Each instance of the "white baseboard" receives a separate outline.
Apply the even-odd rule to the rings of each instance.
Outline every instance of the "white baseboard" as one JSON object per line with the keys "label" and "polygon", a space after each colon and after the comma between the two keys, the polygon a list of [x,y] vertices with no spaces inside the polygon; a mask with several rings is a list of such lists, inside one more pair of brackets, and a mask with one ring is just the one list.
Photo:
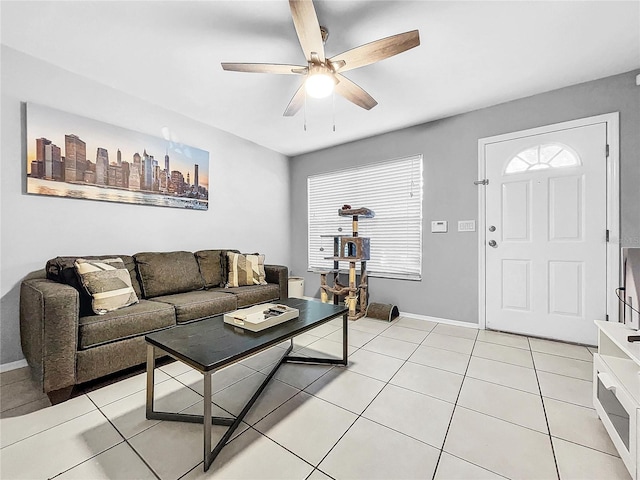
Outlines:
{"label": "white baseboard", "polygon": [[422,315],[406,312],[400,312],[400,316],[405,317],[434,322],[446,324],[463,327],[469,328],[480,329],[478,324],[460,321],[429,316]]}
{"label": "white baseboard", "polygon": [[6,372],[9,371],[28,366],[26,359],[21,359],[23,360],[20,360],[0,365],[0,373]]}

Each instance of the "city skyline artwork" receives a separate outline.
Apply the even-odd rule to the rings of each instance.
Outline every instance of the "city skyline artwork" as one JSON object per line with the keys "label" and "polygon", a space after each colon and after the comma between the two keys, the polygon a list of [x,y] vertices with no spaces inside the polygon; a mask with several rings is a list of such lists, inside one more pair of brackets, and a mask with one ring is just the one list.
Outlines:
{"label": "city skyline artwork", "polygon": [[173,138],[165,127],[162,132],[164,138],[138,132],[99,121],[36,104],[27,103],[27,193],[31,194],[201,210],[208,210],[209,170],[209,152],[183,144]]}

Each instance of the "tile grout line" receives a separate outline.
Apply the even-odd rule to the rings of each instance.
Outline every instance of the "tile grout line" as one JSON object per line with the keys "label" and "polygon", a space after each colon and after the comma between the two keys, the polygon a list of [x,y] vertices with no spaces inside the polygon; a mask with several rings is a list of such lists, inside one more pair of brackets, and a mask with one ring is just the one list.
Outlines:
{"label": "tile grout line", "polygon": [[158,480],[162,480],[160,478],[147,462],[146,462],[127,440],[106,415],[100,409],[91,398],[87,397],[94,405],[96,409],[86,413],[91,413],[97,410],[102,415],[121,438],[123,441],[117,443],[106,449],[101,451],[62,471],[50,477],[51,479],[56,478],[63,474],[112,449],[123,443],[126,443]]}
{"label": "tile grout line", "polygon": [[[119,397],[115,400],[110,401],[100,406],[97,405],[91,398],[90,394],[100,390],[101,388],[105,388],[109,387],[113,385],[117,385],[117,381],[113,383],[105,386],[98,389],[86,392],[81,394],[87,396],[98,409],[102,408],[117,402],[123,399],[137,394],[141,392],[146,390],[146,384],[143,388]],[[154,383],[155,387],[169,380],[175,378],[163,371],[168,377],[167,379]],[[135,377],[130,377],[122,380],[127,380],[130,378],[136,378]],[[139,375],[147,375],[144,372]]]}
{"label": "tile grout line", "polygon": [[[15,380],[0,384],[0,388],[4,388],[15,385],[15,384],[23,382],[38,383],[38,379],[33,379],[30,375],[28,376],[23,378],[19,378]],[[11,372],[11,371],[7,372],[4,372],[0,374],[0,376],[5,374]],[[29,367],[22,367],[25,368],[31,368]],[[26,402],[29,403],[31,402]]]}
{"label": "tile grout line", "polygon": [[557,436],[551,435],[552,438],[557,438],[555,439],[561,440],[567,443],[571,443],[572,444],[583,448],[592,450],[596,452],[616,458],[622,460],[618,453],[614,454],[589,446],[581,444],[575,441],[564,438]]}
{"label": "tile grout line", "polygon": [[[320,464],[326,459],[340,441],[362,416],[362,413],[358,414],[338,405],[334,404],[334,403],[319,397],[317,397],[313,394],[306,391],[307,387],[308,388],[328,373],[333,369],[329,369],[323,374],[304,388],[302,391],[307,394],[317,399],[328,403],[338,408],[345,410],[350,413],[356,415],[355,419],[344,432],[336,441],[333,445],[327,452],[319,461],[317,466],[314,466],[314,470],[319,470],[323,473],[331,478],[334,478],[319,469]],[[396,371],[380,390],[367,405],[362,411],[364,412],[375,400],[389,383],[393,377],[407,361],[405,360],[401,366]],[[363,346],[379,337],[382,333],[395,324],[393,322],[389,322],[389,326],[375,335],[371,340],[365,342]],[[382,380],[368,376],[369,375],[364,375],[365,377],[380,381],[381,382]],[[362,347],[358,347],[355,351],[362,349]],[[391,357],[388,355],[384,355],[394,359],[396,357]],[[349,365],[345,365],[345,371],[348,366]],[[271,437],[266,437],[274,441]],[[416,345],[416,350],[419,345],[420,344]],[[309,475],[310,475],[314,472],[312,471]],[[357,373],[356,371],[351,373]],[[364,332],[367,333],[372,333],[370,332]],[[371,353],[376,353],[375,351]],[[395,360],[400,360],[399,358]],[[407,436],[409,435],[401,434]],[[347,344],[348,347],[348,341]]]}
{"label": "tile grout line", "polygon": [[[334,368],[330,368],[319,377],[312,382],[303,389],[287,384],[288,385],[299,390],[296,394],[291,397],[283,402],[270,412],[252,425],[248,425],[247,430],[251,429],[255,431],[262,436],[268,439],[295,456],[299,458],[306,463],[313,467],[313,469],[310,475],[316,470],[320,470],[322,472],[326,474],[325,472],[319,469],[319,466],[335,447],[339,442],[355,423],[359,418],[363,416],[362,413],[358,414],[338,405],[335,404],[329,401],[316,396],[306,391],[309,386],[318,381],[330,372]],[[317,466],[311,463],[298,455],[279,443],[275,440],[267,435],[261,432],[255,428],[256,424],[274,411],[292,398],[300,393],[301,391],[308,395],[312,396],[328,403],[336,407],[347,411],[353,414],[357,415],[354,421],[340,437],[319,462]],[[384,385],[376,395],[367,405],[363,410],[363,412],[367,409],[370,404],[375,400],[386,386],[390,384],[391,381],[397,372],[407,363],[415,363],[413,362],[409,362],[407,358],[391,377],[387,382],[384,382]],[[439,448],[434,446],[413,437],[402,432],[393,429],[385,425],[380,424],[365,417],[364,418],[385,428],[389,428],[390,430],[394,431],[399,434],[405,436],[421,443],[429,446],[429,447],[438,449]],[[414,392],[414,393],[430,397],[451,404],[451,402],[420,392],[416,392],[410,389],[407,389],[403,387],[397,386],[398,388],[402,388],[406,390]],[[379,337],[385,331],[393,325],[393,324],[383,330],[370,340],[363,345],[363,346]],[[389,358],[393,358],[397,360],[403,360],[393,356],[383,354],[378,352],[370,352],[379,354]],[[421,343],[415,344],[412,342],[405,342],[414,345],[414,349],[412,355],[421,345]],[[195,468],[202,464],[200,462],[184,474],[181,479]],[[381,380],[356,372],[351,372],[379,381]],[[234,440],[240,437],[244,432],[228,442],[230,443]],[[433,332],[432,330],[427,332],[427,336]],[[232,384],[224,388],[228,388],[235,384]],[[261,373],[261,371],[257,370],[256,373]],[[358,347],[356,351],[360,349],[363,347]],[[245,379],[242,379],[235,383],[237,383]],[[228,411],[222,407],[219,408]],[[450,372],[446,371],[449,373],[456,373],[454,372]],[[383,338],[389,338],[388,336]],[[463,336],[458,338],[464,338]],[[321,338],[326,338],[324,337],[318,337]],[[484,468],[483,466],[479,468]],[[468,356],[471,358],[471,355]],[[442,449],[440,449],[442,453]],[[281,382],[286,383],[287,382]]]}
{"label": "tile grout line", "polygon": [[[546,424],[547,425],[548,435],[555,466],[557,478],[560,479],[559,467],[552,438],[551,431],[544,401],[539,381],[537,369],[535,367],[535,359],[532,350],[531,352],[531,356],[534,367],[534,370],[538,387],[541,402]],[[527,340],[530,346],[529,338],[527,336]]]}
{"label": "tile grout line", "polygon": [[[477,379],[475,377],[467,376],[467,373],[470,362],[473,357],[473,351],[478,341],[482,342],[482,340],[478,340],[476,336],[472,350],[469,356],[469,361],[467,365],[467,369],[465,371],[463,381],[457,397],[455,403],[454,409],[452,413],[451,419],[443,440],[443,443],[439,458],[436,467],[436,471],[434,471],[434,476],[432,480],[435,480],[435,476],[441,457],[444,452],[444,445],[446,441],[456,408],[458,407],[458,403],[459,397],[464,386],[464,381],[467,378],[471,378],[475,380],[481,381],[485,381],[487,380]],[[533,429],[520,425],[498,417],[474,410],[468,407],[464,407],[460,405],[460,408],[467,408],[470,410],[483,415],[486,415],[492,418],[495,418],[504,422],[524,428],[526,428],[534,432],[543,433]],[[505,476],[491,470],[484,466],[478,465],[466,459],[461,458],[456,456],[457,455],[450,454],[466,462],[474,465],[485,470],[493,473],[502,477]],[[528,392],[504,385],[498,384],[493,383],[495,382],[486,382],[502,386],[525,393],[528,393],[532,395],[537,395],[530,392]],[[497,360],[489,359],[490,360],[499,362]],[[484,358],[482,357],[476,356],[476,358]],[[509,346],[507,345],[498,344],[498,345]],[[530,355],[532,351],[529,349]],[[505,362],[501,362],[499,363],[507,363]],[[486,343],[491,343],[489,342],[483,342]],[[514,348],[519,348],[517,347],[511,347]],[[527,341],[528,343],[528,336]],[[554,460],[555,462],[555,455]]]}
{"label": "tile grout line", "polygon": [[[489,469],[486,467],[475,463],[469,460],[449,452],[443,452],[464,462],[468,463],[477,467],[487,472],[489,472],[501,478],[508,480],[516,480],[501,474]],[[472,480],[470,479],[464,479],[467,480]]]}
{"label": "tile grout line", "polygon": [[[0,450],[4,449],[40,434],[48,431],[74,420],[93,412],[98,409],[97,406],[96,408],[84,413],[80,414],[62,422],[42,430],[27,436],[2,447]],[[14,418],[13,416],[9,418]],[[95,407],[95,402],[94,405]]]}
{"label": "tile grout line", "polygon": [[[138,436],[156,426],[162,423],[165,420],[159,420],[154,423],[144,428],[138,432],[130,436],[129,440],[134,438]],[[198,400],[191,404],[186,406],[178,411],[177,413],[181,413],[189,409],[201,401],[202,400]],[[222,410],[228,413],[230,413],[226,410],[214,402],[211,402],[215,405]],[[115,428],[119,431],[117,426],[113,423],[114,428]],[[106,416],[104,412],[101,413]],[[171,392],[174,393],[176,392]],[[232,415],[234,414],[229,414]]]}
{"label": "tile grout line", "polygon": [[[317,397],[313,394],[306,392],[306,388],[308,388],[323,377],[329,370],[327,372],[307,386],[302,390],[306,393],[335,406],[346,410],[354,414],[356,413],[351,411],[333,403],[327,400]],[[320,461],[318,464],[319,465],[333,449],[341,439],[356,421],[360,418],[361,414],[356,414],[357,416],[354,421],[341,436]],[[363,349],[363,347],[380,336],[382,333],[392,326],[391,321],[389,326],[384,329],[375,335],[373,338],[366,342],[360,347],[355,351]],[[375,396],[367,405],[363,411],[373,402],[388,383],[388,381]],[[366,375],[360,374],[362,375],[375,380],[382,381],[380,380]],[[347,365],[343,366],[345,372],[348,368],[348,361]],[[353,373],[359,373],[357,372],[350,372]],[[396,358],[392,357],[388,356],[390,358]],[[372,333],[370,332],[364,332],[367,333]],[[370,352],[373,353],[378,353],[376,352]],[[348,347],[349,345],[347,341]],[[364,350],[367,351],[369,350]]]}
{"label": "tile grout line", "polygon": [[153,474],[158,480],[161,480],[161,478],[142,456],[119,430],[100,408],[89,398],[90,401],[92,401],[100,413],[105,418],[118,434],[122,437],[124,441],[128,446],[144,464]]}
{"label": "tile grout line", "polygon": [[[390,384],[394,386],[417,394],[426,396],[451,404],[452,402],[421,392],[416,391],[406,387],[404,387],[390,383],[391,379],[387,382],[386,382],[382,389],[367,406],[363,411],[358,417],[363,417],[368,420],[381,426],[389,429],[402,435],[413,439],[419,442],[430,446],[434,448],[438,448],[430,444],[405,433],[397,430],[393,428],[370,419],[363,415],[364,412],[368,407],[382,391],[386,386]],[[493,384],[498,385],[527,394],[541,397],[541,393],[533,393],[528,391],[522,390],[505,385],[499,384],[485,380],[481,379],[477,379],[474,377],[467,376],[467,372],[470,361],[473,355],[473,351],[477,342],[486,343],[497,345],[510,348],[515,348],[522,351],[527,352],[527,350],[531,356],[533,352],[530,348],[526,348],[514,347],[510,345],[506,345],[498,343],[490,342],[485,342],[476,338],[474,341],[474,347],[469,355],[469,359],[465,371],[461,376],[463,376],[463,382],[467,377],[475,380],[482,381]],[[491,417],[504,422],[530,430],[533,432],[540,433],[544,434],[544,432],[528,427],[497,417],[472,409],[474,408],[468,408],[471,410],[477,413]],[[455,374],[460,375],[460,373],[456,372],[451,372],[451,371],[427,365],[416,363],[418,362],[413,362],[407,359],[400,368],[406,364],[409,363],[428,367]],[[488,360],[494,361],[500,363],[506,363],[510,365],[518,366],[523,368],[527,368],[532,370],[536,370],[535,366],[531,368],[529,367],[525,367],[521,365],[512,364],[508,362],[501,361],[494,359],[488,359],[484,357],[479,357],[477,358],[482,358]],[[365,345],[374,340],[378,337],[381,336],[385,338],[392,338],[390,337],[384,337],[383,333],[388,329],[383,330],[383,331],[367,342],[361,347],[363,350]],[[443,350],[464,355],[463,353],[432,346],[426,346],[430,348],[435,348],[439,350]],[[385,356],[391,358],[398,359],[398,358],[379,352],[375,352],[364,349],[368,352],[374,353]],[[330,401],[317,397],[318,398],[332,404],[337,407],[345,409],[345,408]],[[381,381],[378,379],[359,372],[353,372],[367,377],[376,380]],[[476,465],[478,467],[496,474],[500,475],[480,465]],[[575,358],[559,355],[554,355],[558,357],[565,358],[573,359]],[[417,344],[415,350],[414,348],[414,352],[421,346],[425,346],[421,343]],[[324,456],[326,457],[335,446],[336,446],[340,439],[339,439],[329,452]],[[427,333],[427,337],[432,333],[434,333],[433,329]],[[414,342],[409,342],[405,340],[395,339],[398,340],[403,341],[407,343],[412,343]],[[454,335],[449,335],[458,338],[468,338],[466,337],[458,337]],[[443,447],[446,439],[446,434],[443,442]],[[466,462],[474,464],[470,462],[468,460],[462,459]],[[455,404],[454,402],[454,407],[457,406],[457,398]],[[458,394],[458,399],[461,392],[461,388]],[[441,455],[443,451],[443,448],[441,448]],[[616,455],[607,454],[614,457]],[[421,331],[422,330],[413,329],[417,331]],[[304,389],[305,393],[309,393]],[[606,454],[608,452],[601,452]],[[575,377],[568,377],[571,378],[577,378]],[[552,353],[547,355],[553,355]],[[553,373],[552,371],[547,373]],[[569,401],[564,403],[570,403]],[[547,424],[548,432],[549,428]],[[597,451],[601,450],[593,449]],[[448,334],[441,334],[442,335],[446,335]],[[409,358],[412,356],[410,354]],[[563,376],[565,375],[557,374]],[[528,337],[524,337],[527,338],[528,342]],[[426,340],[426,338],[422,341]],[[462,407],[467,408],[469,407]],[[453,411],[452,416],[453,418]],[[439,332],[434,332],[437,333]],[[546,352],[541,352],[544,353]],[[575,359],[578,360],[580,359]],[[539,385],[538,388],[539,390]],[[354,413],[356,412],[351,412]],[[447,432],[448,434],[448,429]],[[576,444],[579,445],[581,444]],[[591,447],[586,447],[589,448]]]}
{"label": "tile grout line", "polygon": [[109,451],[125,442],[120,442],[98,453],[87,458],[79,463],[72,466],[48,478],[50,480],[57,478],[62,475],[79,466],[97,457],[97,456]]}
{"label": "tile grout line", "polygon": [[[424,344],[422,342],[416,345],[413,351],[405,361],[404,359],[402,364],[385,384],[381,389],[367,405],[360,414],[357,414],[357,417],[354,421],[349,427],[340,437],[320,461],[318,464],[318,466],[323,462],[340,441],[347,433],[360,418],[364,418],[367,420],[382,426],[383,427],[419,442],[430,447],[441,451],[439,453],[438,459],[434,468],[434,478],[436,472],[439,461],[443,451],[444,442],[453,417],[453,412],[455,411],[455,407],[457,403],[457,399],[459,396],[462,388],[462,384],[466,375],[466,368],[463,376],[463,380],[455,402],[448,428],[443,439],[443,443],[441,448],[435,447],[426,442],[415,438],[411,436],[375,421],[363,416],[363,414],[367,409],[375,400],[386,387],[391,384],[396,387],[403,388],[406,390],[419,394],[427,396],[447,403],[451,403],[443,399],[419,392],[406,388],[394,385],[390,383],[393,378],[402,367],[408,363],[417,364],[414,362],[409,362],[409,358],[413,355],[418,348]],[[395,324],[391,324],[391,325],[383,330],[368,342],[363,345],[363,347],[368,343],[378,337],[383,336],[382,333]],[[424,342],[434,331],[437,325],[426,333],[428,334],[423,341]],[[403,360],[393,356],[383,354],[378,352],[370,352],[375,353],[392,358],[399,360]],[[319,397],[316,397],[338,407],[349,411],[349,410],[332,403]],[[469,355],[469,359],[467,363],[467,369],[471,358],[471,353],[474,351],[472,346],[472,351]],[[447,335],[457,338],[467,338],[465,337],[460,337],[453,335]],[[367,375],[361,374],[370,378],[380,381],[379,379],[376,379]],[[424,330],[414,329],[415,330],[424,332]],[[475,346],[476,339],[473,340]],[[456,373],[454,372],[446,371],[449,373]],[[413,344],[413,342],[404,342]],[[447,370],[440,369],[439,370],[445,371]],[[352,373],[358,373],[357,371]],[[383,337],[386,338],[391,338],[389,337]],[[453,352],[456,353],[461,353],[459,352]],[[445,333],[441,335],[446,335]],[[436,346],[432,348],[437,348]],[[369,351],[368,349],[364,351]],[[482,468],[487,469],[483,467],[479,467]],[[476,337],[477,339],[477,332]]]}
{"label": "tile grout line", "polygon": [[[342,439],[350,430],[357,421],[362,417],[362,413],[371,405],[389,383],[391,380],[397,373],[407,362],[407,360],[404,360],[402,364],[396,371],[389,379],[388,381],[384,382],[383,386],[380,390],[374,397],[366,406],[362,411],[360,414],[356,414],[357,415],[353,422],[349,426],[345,431],[336,441],[327,452],[320,460],[315,468],[319,469],[320,464],[326,459]],[[315,395],[310,394],[314,397],[327,402],[339,408],[341,408],[351,413],[355,414],[355,413],[349,410],[334,404],[333,403],[315,396]],[[389,321],[390,325],[389,326],[380,332],[373,338],[368,342],[365,345],[376,338],[382,333],[392,326],[393,324]],[[412,438],[414,438],[407,435],[400,432],[397,432],[407,437]],[[345,371],[348,367],[348,365],[345,365],[344,367]],[[416,347],[413,352],[418,348],[419,345],[416,345]],[[367,420],[370,420],[365,417],[363,417]],[[387,429],[389,427],[383,426]],[[370,377],[366,376],[369,378],[373,378],[374,377]],[[374,379],[380,381],[382,380],[376,379]],[[396,358],[394,357],[389,357],[392,358]],[[358,373],[356,372],[351,372],[354,373]],[[373,352],[371,353],[375,353],[377,352]],[[311,383],[315,383],[315,381]]]}
{"label": "tile grout line", "polygon": [[[45,397],[24,403],[15,407],[2,411],[0,411],[0,419],[15,418],[12,416],[7,416],[5,415],[9,413],[13,410],[14,410],[39,402],[41,402],[46,397],[48,401],[48,397],[45,396]],[[41,408],[25,414],[22,415],[27,415],[43,409],[43,408]],[[44,408],[49,408],[47,407],[49,406],[45,407]],[[22,416],[20,415],[15,415],[18,416]],[[53,405],[48,405],[51,406]]]}
{"label": "tile grout line", "polygon": [[[260,435],[271,441],[277,445],[301,460],[311,466],[312,470],[309,475],[311,475],[315,470],[319,470],[316,466],[311,463],[275,440],[259,430],[254,426],[276,410],[296,396],[300,393],[303,392],[308,395],[312,396],[328,403],[332,403],[317,397],[297,387],[278,380],[282,383],[290,387],[299,390],[291,397],[290,397],[254,423],[253,425],[247,423],[248,428],[244,431],[228,441],[225,445],[225,447],[232,442],[238,438],[249,430],[253,430]],[[325,376],[329,371],[333,370],[334,366],[325,371],[322,375],[305,387],[306,388],[317,381],[321,378]],[[186,473],[179,477],[179,480],[183,478],[192,471],[204,462],[200,462],[192,468],[187,471]],[[214,402],[213,403],[234,417],[235,415],[227,410],[223,407]],[[259,373],[265,376],[262,371],[256,370],[255,373]],[[238,383],[249,377],[245,377],[237,382]],[[220,391],[222,391],[230,387],[235,384],[233,384]],[[343,408],[336,405],[336,406],[345,410],[347,410]],[[318,337],[318,339],[325,338],[323,337]],[[330,478],[334,478],[328,475]]]}
{"label": "tile grout line", "polygon": [[[363,415],[365,411],[374,401],[386,386],[390,385],[393,387],[408,391],[425,397],[432,398],[439,401],[450,404],[455,406],[455,403],[427,393],[417,391],[407,387],[401,385],[397,385],[391,382],[395,374],[384,385],[371,401],[367,405],[360,414],[357,413],[329,400],[319,397],[312,393],[306,391],[306,389],[322,378],[328,371],[322,375],[312,382],[302,390],[303,392],[313,396],[330,404],[359,416],[359,417],[363,417],[371,422],[375,423],[383,427],[405,436],[436,449],[440,449],[438,447],[406,433],[384,424]],[[398,372],[405,364],[409,363],[415,365],[420,365],[425,367],[432,368],[456,375],[462,376],[464,379],[464,375],[456,372],[452,372],[448,370],[440,369],[436,367],[432,367],[428,365],[423,365],[415,362],[411,362],[408,358],[398,369]],[[358,372],[352,372],[351,373],[375,380],[384,383],[383,381],[377,378]],[[397,360],[403,360],[396,357],[392,357],[381,353],[380,355],[386,356],[390,358],[394,358]],[[422,345],[417,344],[416,350]],[[370,340],[375,340],[375,337],[372,339]],[[531,393],[532,396],[536,394]],[[379,353],[377,352],[370,352],[373,353]],[[498,418],[497,416],[492,418]],[[388,336],[384,338],[389,338]],[[407,343],[412,343],[411,341]],[[524,393],[529,393],[528,391]],[[481,411],[477,413],[482,413]]]}
{"label": "tile grout line", "polygon": [[[387,385],[391,385],[395,387],[399,388],[421,395],[441,401],[447,403],[454,405],[454,410],[456,404],[447,400],[425,393],[413,390],[409,388],[398,385],[392,384],[391,381],[397,372],[407,363],[409,363],[429,367],[427,368],[432,368],[436,369],[457,375],[463,376],[463,382],[466,375],[466,371],[462,375],[456,372],[452,372],[448,370],[440,369],[436,367],[432,367],[428,365],[424,365],[414,362],[409,361],[409,359],[418,348],[424,344],[420,343],[417,344],[403,340],[396,339],[394,340],[404,341],[405,343],[409,343],[415,345],[414,350],[410,356],[405,360],[378,352],[374,352],[369,350],[364,350],[369,352],[379,354],[385,356],[389,358],[393,358],[397,360],[403,360],[404,363],[400,366],[394,375],[389,379],[378,393],[369,403],[362,412],[363,413],[358,414],[347,409],[328,400],[319,397],[315,397],[317,398],[333,405],[339,408],[349,411],[357,416],[356,421],[361,417],[365,418],[366,420],[370,421],[390,430],[412,439],[421,443],[442,451],[442,448],[437,447],[417,438],[400,431],[371,419],[363,415],[364,411],[369,407]],[[390,327],[386,327],[388,328],[382,331],[369,341],[364,344],[362,348],[368,343],[374,340],[378,337],[381,336],[385,338],[392,338],[390,337],[384,337],[383,333]],[[340,440],[347,432],[345,432],[329,451],[323,458],[320,463],[326,458]],[[374,380],[381,381],[381,380],[359,372],[351,372],[356,374],[361,375]],[[438,347],[429,347],[431,348],[435,348],[439,350],[443,350],[464,355],[463,353],[450,350],[442,349]],[[308,392],[305,389],[320,379],[320,377],[307,387],[301,391],[303,391],[308,394],[315,396],[315,395]],[[469,339],[466,337],[459,337],[455,335],[440,334],[442,335],[453,336],[451,337]],[[435,328],[428,332],[427,331],[427,336],[423,341],[432,333]],[[471,352],[469,355],[469,359],[467,362],[467,369],[471,358]],[[480,468],[490,471],[484,467],[478,466]],[[424,332],[424,330],[413,329],[413,330],[420,331]],[[530,392],[524,392],[534,395],[536,395]],[[458,393],[458,397],[461,391],[461,389]],[[474,339],[474,347],[476,341]],[[352,424],[347,431],[351,428]],[[453,409],[452,411],[452,417],[453,415]],[[498,418],[497,416],[492,418]],[[507,421],[509,423],[513,423],[508,421]],[[517,423],[513,425],[518,425]],[[443,443],[444,445],[444,438]],[[446,440],[446,434],[445,437]],[[472,350],[473,352],[473,347]],[[462,388],[462,383],[461,386]],[[457,403],[457,398],[456,401]],[[480,413],[482,412],[477,412]],[[524,427],[527,428],[529,427]],[[470,463],[472,462],[467,462]],[[437,463],[436,466],[437,468]],[[434,473],[435,475],[435,470]],[[494,473],[496,472],[491,472]]]}
{"label": "tile grout line", "polygon": [[472,349],[469,355],[469,358],[458,393],[455,400],[454,405],[449,422],[442,441],[442,445],[437,459],[432,478],[432,480],[435,480],[441,458],[444,451],[444,447],[454,417],[458,402],[462,389],[464,385],[464,381],[467,376],[467,372],[471,361],[477,340],[477,333],[473,344]]}
{"label": "tile grout line", "polygon": [[[528,369],[559,376],[587,382],[592,383],[591,380],[586,380],[582,378],[572,375],[568,375],[538,368],[532,368],[512,363],[502,360],[498,360],[491,358],[483,357],[476,354],[476,358],[509,365]],[[585,360],[574,359],[567,357],[558,357],[562,358],[583,361],[581,362],[588,363],[593,363]],[[534,353],[542,353],[530,351],[531,355]],[[436,366],[432,368],[437,368]]]}
{"label": "tile grout line", "polygon": [[[305,463],[312,467],[312,470],[309,475],[310,475],[318,468],[297,454],[270,437],[256,429],[254,426],[247,424],[249,427],[239,434],[232,438],[225,444],[223,448],[235,441],[247,432],[247,431],[252,430],[261,436],[272,442],[288,452],[298,458]],[[201,461],[195,465],[186,472],[177,478],[178,480],[182,479],[196,468],[205,463]],[[213,466],[213,464],[209,467]]]}

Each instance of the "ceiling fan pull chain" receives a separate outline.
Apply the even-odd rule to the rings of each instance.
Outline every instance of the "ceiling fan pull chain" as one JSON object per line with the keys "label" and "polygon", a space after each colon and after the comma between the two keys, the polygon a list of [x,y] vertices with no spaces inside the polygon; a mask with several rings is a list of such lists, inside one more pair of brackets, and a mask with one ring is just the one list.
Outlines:
{"label": "ceiling fan pull chain", "polygon": [[307,131],[307,115],[306,117],[307,109],[307,97],[306,88],[305,88],[304,107],[304,131]]}
{"label": "ceiling fan pull chain", "polygon": [[333,132],[337,131],[336,130],[335,119],[335,89],[332,96],[332,108]]}

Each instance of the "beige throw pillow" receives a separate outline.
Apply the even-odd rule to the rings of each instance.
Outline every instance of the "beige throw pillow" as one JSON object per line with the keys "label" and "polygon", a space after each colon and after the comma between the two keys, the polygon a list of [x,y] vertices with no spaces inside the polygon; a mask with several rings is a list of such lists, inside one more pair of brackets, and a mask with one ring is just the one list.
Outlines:
{"label": "beige throw pillow", "polygon": [[265,256],[260,254],[250,255],[239,254],[231,252],[227,252],[228,268],[228,278],[227,287],[236,287],[250,285],[266,285],[264,263]]}
{"label": "beige throw pillow", "polygon": [[79,258],[75,262],[75,268],[81,283],[92,299],[92,310],[97,314],[101,315],[114,310],[138,303],[138,298],[132,286],[130,275],[121,258],[115,258],[99,260],[87,260]]}

